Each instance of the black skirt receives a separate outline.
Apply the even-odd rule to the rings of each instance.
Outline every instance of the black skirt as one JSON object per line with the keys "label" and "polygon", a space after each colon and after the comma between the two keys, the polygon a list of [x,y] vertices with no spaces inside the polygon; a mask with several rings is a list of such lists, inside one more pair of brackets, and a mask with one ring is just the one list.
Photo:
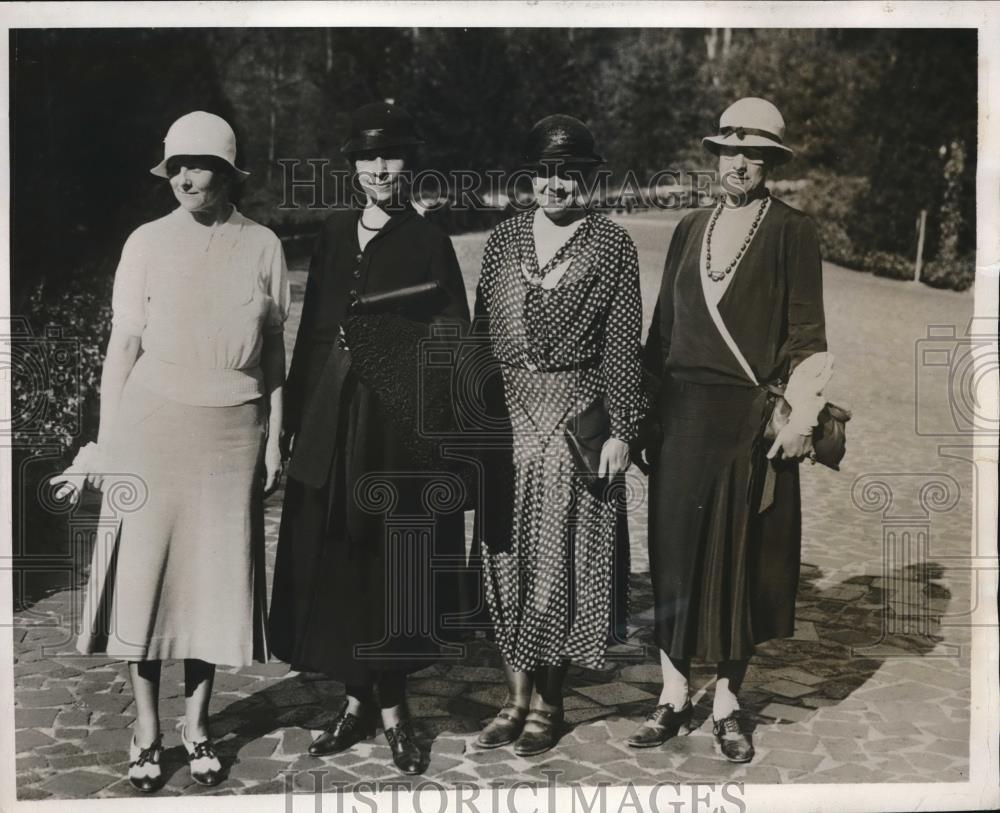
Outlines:
{"label": "black skirt", "polygon": [[650,481],[649,552],[655,603],[655,637],[658,647],[674,658],[694,657],[710,663],[750,658],[757,643],[792,635],[800,558],[801,529],[798,463],[777,463],[774,502],[764,513],[757,513],[766,446],[756,443],[766,405],[766,393],[759,387],[697,384],[667,377],[660,404],[664,440]]}
{"label": "black skirt", "polygon": [[[396,444],[371,392],[351,376],[336,449],[327,480],[319,489],[288,478],[279,534],[269,626],[273,654],[297,670],[324,673],[347,684],[370,684],[386,671],[414,672],[443,657],[458,657],[462,651],[455,645],[462,581],[470,576],[465,564],[464,517],[459,501],[449,505],[446,483],[432,473],[393,471],[391,466],[379,470],[380,446]],[[349,500],[369,519],[352,531],[346,519]]]}

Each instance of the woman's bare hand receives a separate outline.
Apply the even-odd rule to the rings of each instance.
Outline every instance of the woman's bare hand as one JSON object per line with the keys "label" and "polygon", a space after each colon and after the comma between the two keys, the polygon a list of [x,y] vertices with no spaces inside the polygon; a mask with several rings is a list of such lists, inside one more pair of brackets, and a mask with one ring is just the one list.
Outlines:
{"label": "woman's bare hand", "polygon": [[609,438],[602,447],[598,473],[598,477],[613,477],[626,471],[630,464],[629,448],[627,443],[617,438]]}
{"label": "woman's bare hand", "polygon": [[269,496],[279,487],[283,464],[280,445],[277,441],[273,442],[269,440],[266,445],[264,459],[265,471],[264,498]]}

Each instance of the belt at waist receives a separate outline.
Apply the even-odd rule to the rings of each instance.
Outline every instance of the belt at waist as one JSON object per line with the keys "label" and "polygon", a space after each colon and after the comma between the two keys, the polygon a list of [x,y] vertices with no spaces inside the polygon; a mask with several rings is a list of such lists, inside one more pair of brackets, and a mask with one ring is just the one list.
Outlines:
{"label": "belt at waist", "polygon": [[509,368],[527,370],[532,372],[545,373],[560,373],[581,370],[587,370],[595,368],[600,364],[600,357],[594,356],[583,360],[563,365],[544,367],[530,363],[517,364],[501,361],[501,365]]}
{"label": "belt at waist", "polygon": [[185,366],[164,361],[145,352],[138,360],[130,375],[146,388],[168,399],[193,406],[233,406],[254,400],[264,394],[263,375],[260,366],[239,369],[229,368],[208,368]]}

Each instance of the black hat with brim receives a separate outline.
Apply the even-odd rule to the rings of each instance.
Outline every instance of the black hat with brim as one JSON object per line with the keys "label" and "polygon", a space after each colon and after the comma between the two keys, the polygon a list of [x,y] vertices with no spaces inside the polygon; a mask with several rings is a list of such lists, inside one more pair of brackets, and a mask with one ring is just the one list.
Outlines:
{"label": "black hat with brim", "polygon": [[356,153],[393,148],[410,148],[426,143],[417,135],[415,124],[411,116],[403,109],[393,104],[385,102],[376,102],[362,106],[351,114],[350,135],[341,148],[341,152],[349,156]]}
{"label": "black hat with brim", "polygon": [[525,168],[539,169],[543,167],[590,167],[605,163],[605,159],[596,152],[593,135],[584,123],[572,116],[561,114],[554,114],[541,119],[534,125],[526,138],[522,154]]}

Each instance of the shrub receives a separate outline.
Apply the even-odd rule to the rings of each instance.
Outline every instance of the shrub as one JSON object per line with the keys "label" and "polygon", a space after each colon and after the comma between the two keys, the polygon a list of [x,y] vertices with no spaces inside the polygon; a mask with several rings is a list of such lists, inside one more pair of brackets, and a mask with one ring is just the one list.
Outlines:
{"label": "shrub", "polygon": [[24,311],[13,320],[19,326],[11,340],[12,392],[11,412],[14,449],[60,448],[67,453],[86,439],[96,439],[95,411],[104,352],[110,330],[112,274],[95,264],[56,286],[39,283],[27,300]]}
{"label": "shrub", "polygon": [[858,269],[863,267],[863,247],[858,245],[851,232],[851,221],[858,206],[862,204],[869,188],[867,179],[861,177],[841,176],[817,169],[808,175],[804,184],[789,185],[790,191],[787,198],[790,203],[810,215],[816,223],[823,258],[848,267]]}
{"label": "shrub", "polygon": [[869,251],[864,254],[863,261],[863,268],[876,276],[902,280],[912,280],[914,276],[914,261],[891,252],[879,251]]}
{"label": "shrub", "polygon": [[945,288],[960,291],[966,290],[973,285],[975,277],[975,257],[970,254],[951,260],[934,259],[924,264],[921,273],[921,281],[934,288]]}

